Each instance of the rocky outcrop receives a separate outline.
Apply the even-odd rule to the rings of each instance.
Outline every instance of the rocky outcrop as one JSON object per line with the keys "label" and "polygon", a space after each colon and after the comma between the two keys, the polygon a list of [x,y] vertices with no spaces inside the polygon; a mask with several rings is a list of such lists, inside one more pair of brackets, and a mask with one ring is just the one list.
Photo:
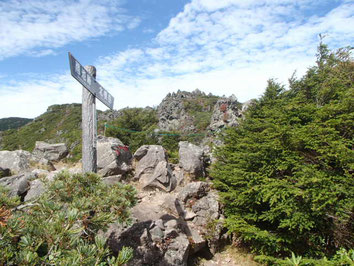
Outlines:
{"label": "rocky outcrop", "polygon": [[36,141],[34,150],[33,151],[33,156],[39,160],[44,158],[45,159],[49,161],[58,161],[64,158],[68,155],[68,149],[65,143],[50,144],[42,141]]}
{"label": "rocky outcrop", "polygon": [[237,98],[233,95],[228,98],[223,98],[218,100],[214,107],[213,113],[212,115],[210,124],[208,128],[213,131],[217,131],[228,126],[232,127],[234,126],[238,126],[239,123],[238,120],[241,116],[241,105],[237,100]]}
{"label": "rocky outcrop", "polygon": [[204,176],[205,172],[204,165],[204,154],[203,149],[191,143],[189,143],[185,141],[181,142],[179,142],[179,166],[185,171],[189,173],[195,177],[200,176],[200,177]]}
{"label": "rocky outcrop", "polygon": [[160,130],[167,131],[181,130],[182,128],[185,130],[194,130],[193,120],[187,113],[185,109],[183,100],[192,96],[190,92],[179,91],[179,89],[177,93],[169,93],[162,101],[158,107],[157,111],[158,113],[159,121],[158,125]]}
{"label": "rocky outcrop", "polygon": [[167,161],[167,155],[165,151],[162,146],[158,145],[144,145],[137,150],[134,155],[134,158],[136,161],[135,179],[139,181],[143,188],[158,188],[168,192],[173,190],[176,185],[176,178],[173,174],[170,166]]}
{"label": "rocky outcrop", "polygon": [[97,163],[98,173],[104,176],[110,176],[115,175],[124,174],[128,172],[132,169],[131,164],[132,155],[128,147],[123,144],[119,139],[110,137],[98,136],[97,141]]}
{"label": "rocky outcrop", "polygon": [[[129,246],[133,248],[134,252],[134,258],[127,265],[150,265],[152,266],[187,265],[188,258],[195,253],[203,249],[207,249],[214,253],[219,248],[219,244],[222,238],[222,223],[218,219],[222,218],[216,192],[211,191],[209,184],[205,182],[192,182],[183,187],[179,188],[179,192],[175,191],[168,193],[161,191],[141,191],[139,195],[140,201],[132,210],[132,217],[134,221],[132,225],[125,227],[121,225],[111,225],[106,235],[108,238],[108,244],[113,251],[117,252],[124,246]],[[140,156],[148,152],[139,151]]]}
{"label": "rocky outcrop", "polygon": [[27,151],[19,150],[15,150],[17,151],[0,151],[0,167],[4,169],[5,168],[10,169],[10,170],[13,174],[16,173],[22,173],[26,171],[30,168],[30,161],[32,157],[31,153]]}

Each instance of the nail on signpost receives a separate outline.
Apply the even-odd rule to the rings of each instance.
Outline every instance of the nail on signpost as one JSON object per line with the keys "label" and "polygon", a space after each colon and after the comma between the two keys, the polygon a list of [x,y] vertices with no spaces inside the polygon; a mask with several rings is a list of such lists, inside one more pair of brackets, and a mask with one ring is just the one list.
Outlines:
{"label": "nail on signpost", "polygon": [[114,97],[99,84],[96,80],[96,68],[93,66],[87,66],[83,67],[69,52],[69,59],[71,74],[79,83],[83,85],[82,94],[82,157],[83,173],[90,172],[97,172],[97,127],[96,104],[96,98],[99,100],[109,108],[113,110]]}

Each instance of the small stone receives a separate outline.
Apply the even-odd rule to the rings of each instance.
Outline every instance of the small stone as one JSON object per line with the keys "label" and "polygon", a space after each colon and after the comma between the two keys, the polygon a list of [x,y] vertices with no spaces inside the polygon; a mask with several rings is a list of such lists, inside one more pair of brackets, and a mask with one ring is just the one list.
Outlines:
{"label": "small stone", "polygon": [[151,239],[155,242],[161,242],[164,236],[164,234],[162,230],[157,226],[156,226],[151,229],[150,228]]}
{"label": "small stone", "polygon": [[184,219],[187,220],[191,220],[197,215],[195,213],[191,211],[187,211],[185,214]]}
{"label": "small stone", "polygon": [[170,220],[166,222],[165,223],[165,227],[170,228],[176,228],[178,227],[178,223],[177,220],[172,220],[174,219]]}

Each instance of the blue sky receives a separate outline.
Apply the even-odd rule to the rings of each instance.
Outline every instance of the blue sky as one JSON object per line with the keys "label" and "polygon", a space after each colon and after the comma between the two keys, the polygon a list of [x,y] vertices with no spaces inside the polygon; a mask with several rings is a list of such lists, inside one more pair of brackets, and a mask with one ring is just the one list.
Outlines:
{"label": "blue sky", "polygon": [[[104,0],[97,1],[45,0],[0,1],[0,118],[14,116],[34,118],[44,112],[49,105],[76,102],[81,102],[81,86],[70,76],[67,52],[71,52],[83,65],[92,64],[97,67],[97,79],[115,98],[115,109],[138,106],[157,106],[168,92],[183,90],[191,91],[197,88],[218,95],[235,95],[241,102],[258,97],[264,92],[267,79],[274,78],[285,84],[295,70],[299,77],[314,63],[319,33],[326,35],[324,41],[333,49],[354,44],[354,2],[345,0],[340,1],[288,0]],[[105,106],[99,103],[98,108],[104,110]]]}

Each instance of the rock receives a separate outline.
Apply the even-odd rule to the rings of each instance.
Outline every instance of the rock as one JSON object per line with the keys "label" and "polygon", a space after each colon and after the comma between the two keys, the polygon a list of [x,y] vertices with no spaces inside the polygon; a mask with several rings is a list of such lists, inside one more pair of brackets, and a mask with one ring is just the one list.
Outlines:
{"label": "rock", "polygon": [[10,176],[11,174],[11,172],[9,168],[1,168],[0,166],[0,178]]}
{"label": "rock", "polygon": [[187,222],[185,225],[183,229],[189,237],[190,238],[191,248],[191,253],[195,253],[199,251],[206,246],[207,241],[206,240],[203,236],[202,233],[198,227],[196,226],[191,222]]}
{"label": "rock", "polygon": [[217,195],[214,191],[209,193],[204,197],[203,197],[195,202],[192,207],[193,212],[196,213],[196,217],[193,219],[193,223],[197,225],[204,226],[209,222],[213,221],[219,218],[220,214],[220,208],[218,200]]}
{"label": "rock", "polygon": [[204,174],[203,149],[191,143],[185,142],[187,141],[181,141],[183,142],[179,142],[179,163],[180,167],[184,169],[187,172],[195,176],[204,176]]}
{"label": "rock", "polygon": [[190,183],[183,188],[179,193],[177,197],[178,199],[184,203],[186,203],[189,199],[193,198],[197,199],[201,198],[206,195],[209,190],[209,185],[205,182],[200,181],[198,182],[194,182]]}
{"label": "rock", "polygon": [[150,232],[152,241],[157,242],[162,242],[162,241],[164,237],[164,233],[161,229],[160,227],[156,226],[149,230]]}
{"label": "rock", "polygon": [[186,214],[185,212],[184,218],[186,221],[191,220],[195,217],[196,217],[196,214],[194,212],[190,211],[186,211]]}
{"label": "rock", "polygon": [[113,185],[119,182],[121,182],[122,178],[122,175],[115,175],[113,176],[104,177],[103,179],[103,183],[105,183],[107,185]]}
{"label": "rock", "polygon": [[[158,265],[171,265],[182,266],[186,266],[190,248],[190,244],[188,239],[186,235],[182,234],[172,240],[172,241],[167,248],[167,250],[165,254],[164,255],[165,262],[162,262]],[[161,264],[163,263],[169,263],[167,264]]]}
{"label": "rock", "polygon": [[28,201],[38,197],[46,191],[46,189],[42,181],[38,179],[31,181],[30,182],[30,186],[28,191],[24,198],[24,201]]}
{"label": "rock", "polygon": [[50,144],[42,141],[36,141],[35,146],[33,153],[34,157],[40,160],[42,158],[46,159],[49,161],[58,161],[64,158],[68,155],[68,149],[65,143]]}
{"label": "rock", "polygon": [[162,146],[158,145],[144,145],[138,149],[134,155],[134,159],[137,160],[136,167],[136,173],[134,179],[138,179],[143,188],[155,187],[167,192],[171,191],[175,188],[176,184],[176,179],[167,161],[167,156]]}
{"label": "rock", "polygon": [[30,168],[30,161],[32,157],[30,152],[21,150],[18,150],[14,151],[0,151],[0,167],[4,169],[5,168],[10,169],[10,171],[14,174],[18,174],[22,173],[26,171]]}
{"label": "rock", "polygon": [[37,177],[46,176],[49,174],[49,171],[42,169],[33,169],[31,173],[35,176]]}
{"label": "rock", "polygon": [[128,172],[132,169],[131,166],[131,160],[132,156],[130,151],[128,147],[123,144],[119,139],[110,137],[98,136],[97,143],[97,163],[98,173],[104,176],[110,176],[115,175],[124,174]]}
{"label": "rock", "polygon": [[208,128],[213,131],[218,131],[223,128],[227,126],[231,127],[238,126],[239,122],[238,121],[241,116],[241,104],[237,101],[236,97],[232,95],[231,97],[219,99],[215,105],[214,108],[210,124]]}
{"label": "rock", "polygon": [[167,229],[174,229],[178,228],[178,224],[177,220],[173,219],[166,221],[165,224],[164,224]]}
{"label": "rock", "polygon": [[136,266],[149,265],[158,265],[163,257],[163,251],[158,248],[154,243],[150,234],[149,229],[151,225],[152,221],[145,221],[136,223],[126,228],[121,225],[113,224],[109,227],[108,231],[104,234],[108,237],[107,244],[114,254],[116,254],[121,250],[123,246],[132,247],[134,251],[133,259],[126,265]]}
{"label": "rock", "polygon": [[21,175],[17,175],[5,177],[0,179],[0,184],[8,189],[9,189],[9,195],[10,197],[19,196],[21,197],[21,201],[23,201],[25,196],[27,192],[30,188],[30,181],[34,176],[30,174],[19,174]]}

